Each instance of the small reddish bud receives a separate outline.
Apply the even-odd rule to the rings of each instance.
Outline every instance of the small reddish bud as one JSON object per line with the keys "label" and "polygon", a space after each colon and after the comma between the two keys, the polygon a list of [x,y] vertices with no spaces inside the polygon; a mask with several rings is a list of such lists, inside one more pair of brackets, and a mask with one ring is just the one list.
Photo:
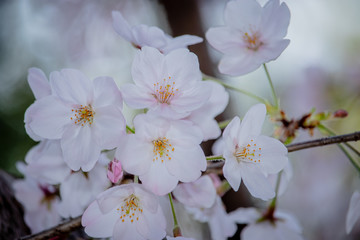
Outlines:
{"label": "small reddish bud", "polygon": [[333,116],[336,118],[344,118],[348,116],[348,112],[346,110],[340,109],[336,111],[333,113]]}
{"label": "small reddish bud", "polygon": [[113,183],[117,183],[123,176],[123,173],[121,163],[115,157],[114,160],[111,161],[108,166],[107,176],[109,180]]}

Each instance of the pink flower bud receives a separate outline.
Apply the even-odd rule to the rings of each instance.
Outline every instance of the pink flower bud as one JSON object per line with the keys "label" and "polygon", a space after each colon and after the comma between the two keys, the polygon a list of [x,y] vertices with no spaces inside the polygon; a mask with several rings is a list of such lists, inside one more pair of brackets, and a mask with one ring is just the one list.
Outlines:
{"label": "pink flower bud", "polygon": [[115,157],[114,160],[109,163],[108,167],[107,176],[109,180],[113,183],[117,183],[123,176],[123,173],[121,163]]}
{"label": "pink flower bud", "polygon": [[346,110],[340,109],[336,111],[333,113],[333,115],[334,117],[339,118],[344,118],[348,116],[348,112]]}

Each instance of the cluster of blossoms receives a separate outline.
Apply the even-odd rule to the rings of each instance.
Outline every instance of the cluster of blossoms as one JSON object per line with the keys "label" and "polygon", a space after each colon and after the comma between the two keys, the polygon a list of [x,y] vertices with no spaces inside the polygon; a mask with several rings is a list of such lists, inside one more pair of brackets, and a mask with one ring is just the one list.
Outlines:
{"label": "cluster of blossoms", "polygon": [[[158,28],[144,25],[130,26],[121,13],[113,11],[113,27],[118,34],[138,49],[131,68],[133,83],[123,85],[119,88],[111,77],[99,77],[91,80],[78,70],[68,69],[52,72],[48,80],[40,69],[34,68],[29,69],[28,81],[36,100],[25,112],[25,127],[29,136],[40,143],[31,149],[25,159],[27,165],[19,164],[18,168],[26,177],[22,180],[17,180],[14,185],[17,199],[25,206],[25,221],[34,233],[56,225],[63,219],[82,215],[82,223],[88,236],[99,238],[130,239],[198,239],[190,231],[167,215],[170,197],[171,207],[178,204],[192,219],[209,225],[211,240],[226,239],[236,234],[236,223],[249,224],[241,233],[242,239],[302,239],[300,226],[293,216],[273,208],[262,211],[254,208],[238,209],[228,214],[221,199],[224,189],[237,191],[242,181],[252,196],[266,201],[275,198],[286,188],[284,183],[291,175],[286,146],[278,140],[261,134],[263,124],[266,118],[266,105],[258,104],[251,107],[242,119],[235,116],[222,133],[214,117],[223,112],[229,101],[229,95],[221,84],[213,81],[203,81],[197,56],[188,50],[186,46],[202,42],[201,38],[188,35],[173,38]],[[212,46],[225,54],[219,65],[220,72],[228,75],[239,76],[253,71],[266,62],[276,59],[289,44],[289,40],[285,39],[290,18],[289,8],[278,0],[271,0],[262,7],[256,0],[235,0],[228,3],[225,10],[225,26],[209,29],[205,36]],[[213,147],[213,154],[222,156],[225,162],[222,171],[225,180],[221,181],[218,175],[206,173],[207,159],[199,144],[210,139],[218,139]],[[145,109],[144,113],[136,115],[132,123],[126,123],[122,110],[123,101],[132,109]],[[278,173],[283,179],[280,189],[274,178]],[[351,227],[357,219],[348,221]]]}

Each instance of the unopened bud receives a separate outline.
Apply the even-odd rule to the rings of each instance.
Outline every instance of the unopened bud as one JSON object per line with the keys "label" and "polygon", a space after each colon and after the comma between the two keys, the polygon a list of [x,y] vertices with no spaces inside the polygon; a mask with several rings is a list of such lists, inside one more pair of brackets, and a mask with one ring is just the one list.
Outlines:
{"label": "unopened bud", "polygon": [[107,176],[109,180],[113,183],[117,183],[123,176],[123,173],[121,163],[115,157],[114,160],[111,161],[108,166]]}
{"label": "unopened bud", "polygon": [[336,118],[344,118],[348,116],[348,112],[346,110],[340,109],[336,111],[333,113],[333,116]]}

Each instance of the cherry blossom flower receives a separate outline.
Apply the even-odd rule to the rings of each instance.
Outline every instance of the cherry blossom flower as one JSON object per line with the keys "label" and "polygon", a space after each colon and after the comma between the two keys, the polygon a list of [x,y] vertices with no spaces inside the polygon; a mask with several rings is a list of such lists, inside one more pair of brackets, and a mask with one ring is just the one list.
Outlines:
{"label": "cherry blossom flower", "polygon": [[126,184],[113,187],[98,195],[95,201],[91,203],[82,216],[82,224],[85,228],[85,232],[92,237],[102,238],[113,237],[114,239],[143,240],[149,239],[156,240],[164,238],[166,234],[165,230],[166,226],[166,221],[156,196],[146,190],[139,184]]}
{"label": "cherry blossom flower", "polygon": [[178,49],[171,52],[167,55],[161,54],[158,50],[148,47],[143,47],[135,57],[132,67],[132,74],[135,84],[126,84],[122,86],[122,91],[124,99],[128,106],[137,109],[148,108],[150,112],[155,113],[166,118],[178,119],[186,117],[193,111],[199,108],[207,101],[210,96],[210,90],[207,84],[201,81],[202,77],[199,68],[198,60],[195,54],[191,53],[186,49]]}
{"label": "cherry blossom flower", "polygon": [[113,22],[113,26],[116,32],[126,40],[132,43],[135,47],[140,48],[144,46],[148,46],[153,47],[157,49],[162,53],[166,54],[175,49],[181,48],[185,48],[189,45],[197,44],[203,41],[203,39],[199,37],[191,35],[184,35],[173,38],[163,32],[160,28],[153,26],[150,27],[142,24],[133,26],[130,26],[123,16],[119,11],[112,11]]}
{"label": "cherry blossom flower", "polygon": [[[51,90],[50,85],[47,78],[42,70],[37,68],[30,68],[28,71],[28,83],[34,95],[35,99],[40,99],[47,96],[51,95]],[[30,107],[26,110],[24,118],[25,125],[25,129],[27,133],[33,140],[38,141],[42,140],[41,136],[36,135],[29,126],[29,122],[31,122],[33,112],[32,111],[32,107]]]}
{"label": "cherry blossom flower", "polygon": [[78,70],[64,69],[60,72],[52,72],[50,76],[50,84],[53,94],[37,100],[31,107],[31,119],[28,124],[33,132],[43,138],[52,139],[60,139],[64,160],[72,170],[76,171],[80,169],[87,171],[91,170],[94,166],[100,155],[101,150],[115,148],[118,144],[121,138],[125,133],[125,121],[120,109],[122,106],[122,98],[120,93],[113,80],[107,77],[99,77],[92,81],[90,80]]}
{"label": "cherry blossom flower", "polygon": [[221,134],[221,130],[219,127],[218,123],[215,119],[216,116],[223,112],[227,105],[229,100],[229,95],[223,86],[215,82],[209,81],[205,81],[204,83],[209,86],[210,90],[210,98],[206,101],[204,105],[192,112],[186,119],[191,121],[202,130],[204,137],[203,141],[205,141],[218,138]]}
{"label": "cherry blossom flower", "polygon": [[209,208],[203,208],[189,207],[185,206],[186,210],[193,215],[194,219],[195,219],[201,222],[208,222],[211,235],[211,239],[216,240],[225,240],[229,237],[233,236],[235,234],[237,227],[234,221],[230,217],[230,215],[226,213],[225,209],[220,197],[216,195],[216,199],[213,205]]}
{"label": "cherry blossom flower", "polygon": [[120,161],[125,171],[135,175],[138,175],[144,186],[151,190],[154,194],[161,195],[169,193],[176,187],[178,181],[187,182],[194,181],[200,177],[202,171],[206,170],[206,159],[204,153],[199,145],[202,140],[202,135],[200,130],[190,122],[183,120],[167,120],[153,115],[145,114],[140,114],[134,120],[134,125],[136,130],[135,134],[129,135],[126,140],[119,146],[115,155]]}
{"label": "cherry blossom flower", "polygon": [[285,3],[279,4],[279,0],[269,0],[263,8],[256,0],[237,0],[228,2],[225,9],[224,16],[226,26],[211,28],[206,32],[206,38],[213,47],[223,53],[224,55],[219,64],[219,69],[221,73],[237,76],[246,74],[253,71],[259,67],[264,63],[274,60],[281,54],[288,45],[290,41],[284,38],[287,33],[290,17],[290,11]]}
{"label": "cherry blossom flower", "polygon": [[107,189],[110,185],[110,183],[106,176],[106,166],[98,162],[91,171],[87,172],[79,171],[73,172],[61,183],[60,187],[60,191],[61,201],[59,205],[59,212],[62,217],[66,218],[71,217],[73,218],[79,216],[83,213],[85,209],[96,197],[100,193]]}
{"label": "cherry blossom flower", "polygon": [[183,183],[178,185],[173,192],[176,199],[180,202],[189,207],[206,208],[210,208],[215,203],[216,195],[216,190],[211,179],[208,175],[204,175],[195,181],[188,183]]}
{"label": "cherry blossom flower", "polygon": [[173,237],[167,236],[166,239],[169,240],[196,240],[192,238],[183,237],[179,236],[180,237]]}
{"label": "cherry blossom flower", "polygon": [[240,224],[249,224],[241,231],[241,239],[246,240],[260,240],[264,239],[273,240],[303,240],[301,227],[299,223],[296,218],[292,215],[285,212],[279,210],[275,211],[270,219],[264,218],[259,210],[255,208],[240,208],[230,213],[230,217],[236,222]]}
{"label": "cherry blossom flower", "polygon": [[30,228],[33,233],[39,232],[46,229],[54,226],[60,223],[61,218],[58,212],[58,208],[60,200],[55,187],[43,182],[35,180],[27,171],[25,164],[18,166],[18,169],[25,174],[25,179],[19,180],[15,180],[13,184],[16,199],[24,206],[24,218],[26,223]]}
{"label": "cherry blossom flower", "polygon": [[350,202],[349,207],[346,218],[346,233],[349,234],[352,230],[355,224],[358,220],[360,217],[360,193],[357,191],[355,191],[352,196]]}
{"label": "cherry blossom flower", "polygon": [[108,168],[107,175],[108,179],[113,183],[117,183],[123,176],[122,166],[121,165],[120,161],[115,158],[108,164]]}
{"label": "cherry blossom flower", "polygon": [[266,108],[264,104],[257,104],[249,109],[241,124],[239,118],[235,117],[229,124],[224,131],[223,136],[224,146],[223,151],[223,155],[225,159],[225,163],[223,169],[224,176],[234,190],[238,190],[242,179],[251,194],[255,197],[267,200],[275,196],[274,190],[267,178],[268,174],[275,174],[282,170],[286,165],[288,161],[287,154],[287,148],[279,141],[273,138],[261,135],[261,130],[266,114]]}

